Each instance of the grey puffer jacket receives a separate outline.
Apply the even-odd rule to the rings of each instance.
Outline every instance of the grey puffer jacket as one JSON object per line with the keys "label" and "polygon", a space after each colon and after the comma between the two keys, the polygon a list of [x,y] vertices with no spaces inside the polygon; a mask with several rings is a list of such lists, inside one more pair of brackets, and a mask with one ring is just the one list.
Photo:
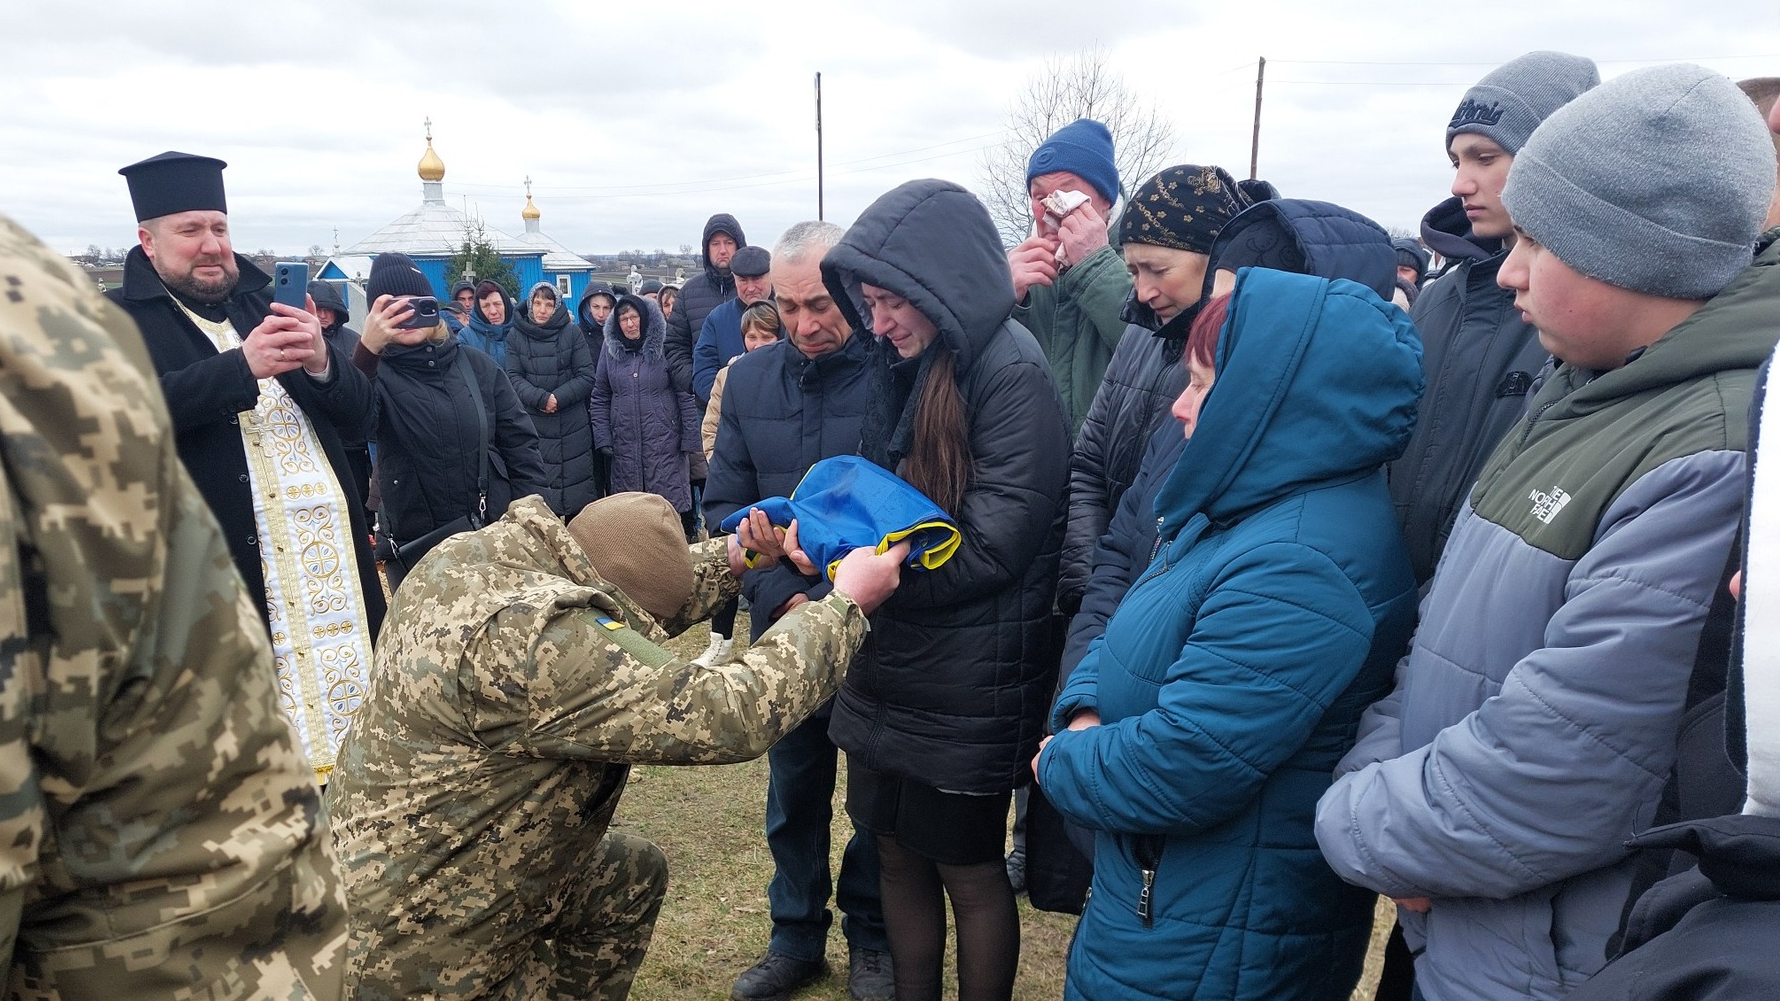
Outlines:
{"label": "grey puffer jacket", "polygon": [[1424,241],[1456,264],[1421,290],[1411,314],[1423,338],[1426,388],[1416,429],[1402,457],[1388,466],[1390,491],[1419,584],[1430,580],[1459,510],[1491,451],[1524,412],[1536,380],[1550,356],[1513,304],[1514,293],[1497,285],[1496,278],[1507,251],[1496,241],[1472,235],[1459,198],[1450,198],[1430,211],[1421,225]]}
{"label": "grey puffer jacket", "polygon": [[[536,427],[546,476],[542,496],[556,514],[569,519],[599,495],[592,458],[594,454],[592,428],[584,417],[596,372],[593,355],[581,330],[570,320],[566,309],[559,303],[554,314],[543,324],[534,323],[526,314],[516,318],[504,364],[515,392]],[[546,414],[544,408],[551,395],[557,399],[554,411]]]}
{"label": "grey puffer jacket", "polygon": [[[701,430],[695,401],[689,392],[675,388],[664,351],[667,322],[655,301],[626,294],[606,321],[606,344],[593,387],[590,412],[595,448],[610,451],[610,491],[646,491],[665,497],[682,515],[693,507],[687,454],[702,451]],[[635,306],[643,315],[643,335],[639,343],[626,340],[620,329],[620,313],[626,304]]]}

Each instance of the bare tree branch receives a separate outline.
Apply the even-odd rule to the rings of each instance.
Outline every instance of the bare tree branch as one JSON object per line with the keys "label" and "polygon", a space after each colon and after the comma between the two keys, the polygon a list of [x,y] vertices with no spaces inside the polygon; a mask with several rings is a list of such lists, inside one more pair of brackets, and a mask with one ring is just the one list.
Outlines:
{"label": "bare tree branch", "polygon": [[1177,144],[1173,126],[1152,105],[1132,92],[1109,64],[1109,53],[1098,45],[1066,57],[1052,57],[1010,105],[1006,122],[1007,141],[984,152],[980,165],[985,176],[984,199],[1007,245],[1018,244],[1030,231],[1033,222],[1025,180],[1026,165],[1033,151],[1058,129],[1081,117],[1092,118],[1105,124],[1113,136],[1116,166],[1127,191],[1169,163]]}

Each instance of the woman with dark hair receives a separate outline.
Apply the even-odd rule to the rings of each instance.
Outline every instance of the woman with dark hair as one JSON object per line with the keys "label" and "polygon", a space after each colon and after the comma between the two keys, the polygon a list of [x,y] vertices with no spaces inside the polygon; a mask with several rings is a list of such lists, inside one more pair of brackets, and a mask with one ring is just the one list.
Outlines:
{"label": "woman with dark hair", "polygon": [[1094,832],[1094,885],[1069,952],[1067,999],[1341,1001],[1353,990],[1367,949],[1375,895],[1343,882],[1321,857],[1312,827],[1316,807],[1367,706],[1386,693],[1415,621],[1416,586],[1384,483],[1383,464],[1400,455],[1410,435],[1422,386],[1419,336],[1403,312],[1357,283],[1250,267],[1239,272],[1233,294],[1211,299],[1191,325],[1185,347],[1186,385],[1171,410],[1187,442],[1156,497],[1154,512],[1161,522],[1153,559],[1071,675],[1050,715],[1054,730],[1033,765],[1046,796],[1067,819]]}
{"label": "woman with dark hair", "polygon": [[590,416],[595,446],[609,463],[611,492],[642,491],[662,495],[684,516],[693,508],[687,456],[703,450],[696,402],[689,392],[675,390],[665,352],[666,320],[655,300],[626,293],[606,321],[606,344],[592,390]]}
{"label": "woman with dark hair", "polygon": [[1067,421],[1044,354],[1030,334],[1012,319],[1012,281],[995,226],[979,201],[955,184],[929,180],[910,182],[877,199],[822,261],[823,280],[854,327],[875,333],[867,369],[871,395],[861,452],[927,494],[953,517],[964,541],[950,561],[936,570],[908,575],[898,596],[872,616],[872,631],[833,704],[830,736],[848,755],[847,812],[879,843],[884,914],[899,1001],[939,998],[948,896],[957,926],[960,1001],[1010,998],[1019,949],[1019,920],[1002,856],[1011,791],[1027,781],[1052,688],[1054,658],[1046,653],[1069,457]]}
{"label": "woman with dark hair", "polygon": [[572,322],[552,283],[538,281],[529,292],[526,313],[514,318],[515,335],[509,338],[505,367],[515,391],[537,428],[546,477],[543,496],[553,512],[567,520],[600,495],[593,462],[594,450],[591,426],[585,415],[595,374],[593,355],[581,330]]}
{"label": "woman with dark hair", "polygon": [[[375,296],[352,363],[372,379],[375,391],[371,435],[377,446],[377,477],[381,498],[379,528],[404,554],[383,564],[392,590],[426,550],[411,546],[466,517],[478,528],[502,517],[512,500],[543,491],[546,482],[536,432],[504,371],[482,352],[465,349],[442,321],[432,328],[403,328],[396,325],[412,313],[409,296],[431,293],[417,268],[402,254],[384,254],[374,260],[367,292]],[[486,494],[479,489],[486,469]]]}
{"label": "woman with dark hair", "polygon": [[500,366],[505,365],[508,338],[512,327],[514,312],[511,300],[504,289],[497,283],[485,279],[476,286],[474,307],[459,334],[462,343],[484,353]]}

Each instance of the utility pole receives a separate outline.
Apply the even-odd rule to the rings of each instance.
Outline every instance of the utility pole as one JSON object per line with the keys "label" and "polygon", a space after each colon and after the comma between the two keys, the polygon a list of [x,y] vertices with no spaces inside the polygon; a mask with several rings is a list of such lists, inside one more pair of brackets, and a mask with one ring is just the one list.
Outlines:
{"label": "utility pole", "polygon": [[818,199],[818,221],[824,220],[823,150],[821,99],[821,72],[816,72],[815,77],[815,118],[817,145]]}
{"label": "utility pole", "polygon": [[1250,180],[1257,179],[1259,133],[1261,116],[1265,62],[1265,57],[1259,57],[1257,75],[1254,116],[1251,147]]}

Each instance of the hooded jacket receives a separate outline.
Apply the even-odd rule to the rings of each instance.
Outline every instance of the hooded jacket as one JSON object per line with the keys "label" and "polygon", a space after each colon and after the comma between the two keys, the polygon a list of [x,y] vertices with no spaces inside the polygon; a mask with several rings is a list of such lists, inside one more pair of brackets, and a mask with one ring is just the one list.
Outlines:
{"label": "hooded jacket", "polygon": [[1514,293],[1497,285],[1496,277],[1508,252],[1496,241],[1472,234],[1460,199],[1454,197],[1431,209],[1421,224],[1424,241],[1455,264],[1423,288],[1411,313],[1423,338],[1427,388],[1420,421],[1403,456],[1389,467],[1391,492],[1420,582],[1430,580],[1460,508],[1494,446],[1522,416],[1536,380],[1550,356],[1513,304]]}
{"label": "hooded jacket", "polygon": [[[489,491],[485,511],[478,514],[485,525],[501,516],[513,500],[543,491],[545,478],[535,426],[514,394],[508,376],[483,353],[464,348],[455,336],[410,346],[391,344],[376,359],[374,428],[378,451],[381,528],[399,543],[411,542],[466,515],[478,515],[477,482],[484,448],[488,456]],[[467,359],[481,397],[488,427],[486,437],[479,437],[477,412],[458,367],[460,353]]]}
{"label": "hooded jacket", "polygon": [[[1369,218],[1332,203],[1291,199],[1264,201],[1232,218],[1211,249],[1212,269],[1224,267],[1226,258],[1240,258],[1243,264],[1265,259],[1274,269],[1356,281],[1387,300],[1395,279],[1395,263],[1387,232]],[[1159,426],[1150,436],[1130,487],[1119,495],[1104,534],[1092,540],[1078,539],[1078,516],[1090,517],[1071,495],[1071,525],[1066,540],[1064,586],[1078,573],[1087,573],[1079,610],[1070,623],[1061,669],[1066,676],[1082,658],[1090,642],[1102,632],[1123,597],[1153,556],[1158,522],[1154,509],[1156,497],[1185,446],[1177,424],[1158,415]],[[1090,547],[1090,560],[1073,547],[1084,543]],[[1173,397],[1155,403],[1165,412]],[[1275,249],[1256,254],[1256,244]],[[1184,387],[1184,374],[1174,377]],[[1079,460],[1071,475],[1081,469]]]}
{"label": "hooded jacket", "polygon": [[[834,703],[830,737],[868,769],[908,777],[952,792],[997,793],[1025,783],[1052,689],[1055,659],[1047,635],[1062,528],[1067,470],[1067,422],[1044,354],[1028,332],[1011,320],[1012,281],[996,229],[979,201],[949,181],[908,181],[875,201],[822,261],[823,280],[856,332],[868,329],[858,303],[859,285],[866,282],[903,296],[930,321],[954,356],[955,380],[964,400],[974,469],[955,517],[965,540],[951,560],[935,572],[907,575],[897,593],[873,615],[873,629]],[[907,454],[912,425],[912,392],[886,400],[895,414],[866,422],[861,454],[895,471]],[[873,338],[867,372],[885,390],[893,385],[897,354],[886,340]]]}
{"label": "hooded jacket", "polygon": [[719,213],[710,217],[704,228],[700,245],[701,273],[687,280],[676,300],[673,316],[669,318],[665,351],[671,368],[675,387],[682,391],[692,391],[693,351],[697,337],[708,314],[718,305],[735,297],[735,282],[727,268],[719,268],[710,261],[709,252],[710,241],[719,231],[734,239],[738,249],[746,245],[745,235],[734,217],[726,213]]}
{"label": "hooded jacket", "polygon": [[1623,839],[1650,823],[1671,765],[1700,631],[1725,564],[1743,496],[1747,412],[1757,369],[1774,345],[1780,290],[1780,248],[1770,248],[1723,291],[1620,368],[1597,374],[1561,364],[1542,386],[1527,415],[1493,452],[1461,512],[1422,608],[1422,622],[1392,695],[1370,709],[1340,778],[1318,807],[1317,836],[1327,859],[1344,878],[1394,897],[1432,897],[1429,912],[1399,916],[1411,948],[1426,946],[1417,962],[1417,984],[1431,1001],[1563,997],[1604,965],[1606,943],[1617,927],[1633,870]]}
{"label": "hooded jacket", "polygon": [[[1418,340],[1402,311],[1355,283],[1245,268],[1220,339],[1217,377],[1180,461],[1169,472],[1154,509],[1162,521],[1160,551],[1064,688],[1051,717],[1058,733],[1039,759],[1039,782],[1064,816],[1096,832],[1094,888],[1069,956],[1066,998],[1345,999],[1357,979],[1370,931],[1374,896],[1342,882],[1321,860],[1308,822],[1367,704],[1388,690],[1395,661],[1413,627],[1416,593],[1380,471],[1407,441],[1421,387]],[[1067,722],[1084,709],[1098,711],[1102,725],[1067,732]],[[1140,902],[1146,869],[1154,874],[1146,912]]]}
{"label": "hooded jacket", "polygon": [[[537,430],[545,478],[542,494],[552,510],[569,519],[600,494],[592,461],[594,449],[587,409],[596,370],[587,341],[559,301],[553,314],[542,325],[523,314],[515,318],[513,335],[509,339],[505,366],[515,393]],[[547,414],[543,409],[551,395],[557,399],[555,411]],[[531,291],[540,287],[554,291],[552,283],[539,282]]]}
{"label": "hooded jacket", "polygon": [[503,288],[500,293],[505,307],[505,321],[498,325],[490,323],[484,313],[479,298],[475,303],[471,313],[458,335],[460,342],[485,354],[494,360],[497,366],[504,368],[508,341],[516,316],[514,304]]}
{"label": "hooded jacket", "polygon": [[[235,563],[264,617],[265,581],[255,506],[238,414],[256,407],[260,388],[240,350],[217,352],[214,343],[191,322],[139,246],[127,255],[123,286],[106,294],[136,322],[150,353],[174,424],[180,456],[223,529]],[[358,579],[373,637],[380,626],[385,608],[381,583],[369,544],[370,531],[343,442],[354,437],[363,439],[372,404],[371,385],[343,353],[329,343],[331,377],[323,383],[296,369],[276,377],[310,422],[347,503]],[[223,308],[235,331],[244,339],[270,312],[270,278],[244,256],[235,254],[240,280]]]}
{"label": "hooded jacket", "polygon": [[[655,301],[625,294],[606,322],[604,354],[593,385],[590,412],[595,448],[610,451],[610,492],[645,491],[664,496],[682,515],[692,508],[687,455],[702,450],[698,412],[691,393],[674,388],[664,350],[667,323]],[[643,334],[639,343],[628,342],[620,330],[619,311],[627,304],[637,307],[643,319]]]}
{"label": "hooded jacket", "polygon": [[[717,436],[723,447],[713,453],[703,498],[707,523],[716,526],[735,511],[771,496],[790,496],[812,464],[827,457],[858,454],[867,406],[866,367],[873,335],[857,328],[840,349],[810,359],[787,339],[742,355],[727,366]],[[827,581],[802,576],[786,564],[745,575],[742,592],[759,612],[750,616],[756,639],[771,625],[770,614],[796,593],[818,598],[827,593]]]}

